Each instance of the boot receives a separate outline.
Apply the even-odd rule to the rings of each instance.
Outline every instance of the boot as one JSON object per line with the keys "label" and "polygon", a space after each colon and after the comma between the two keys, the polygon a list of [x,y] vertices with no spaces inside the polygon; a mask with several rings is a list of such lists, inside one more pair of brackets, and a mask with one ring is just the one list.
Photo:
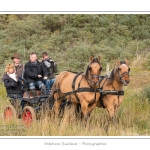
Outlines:
{"label": "boot", "polygon": [[36,89],[32,89],[30,90],[34,97],[38,96],[37,95]]}
{"label": "boot", "polygon": [[47,94],[46,87],[44,86],[42,86],[41,91],[42,94],[45,95]]}

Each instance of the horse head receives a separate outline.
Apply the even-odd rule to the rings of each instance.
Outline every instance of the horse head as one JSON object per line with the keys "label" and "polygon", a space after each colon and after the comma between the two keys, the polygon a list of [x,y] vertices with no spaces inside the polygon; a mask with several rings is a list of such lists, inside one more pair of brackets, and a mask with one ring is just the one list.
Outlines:
{"label": "horse head", "polygon": [[87,68],[85,73],[85,77],[89,82],[90,80],[90,84],[93,86],[98,86],[99,84],[100,75],[102,68],[100,61],[100,55],[98,58],[94,57],[91,56],[90,59],[90,63]]}
{"label": "horse head", "polygon": [[116,79],[121,82],[122,82],[124,86],[127,86],[128,85],[130,81],[129,76],[130,68],[126,65],[128,65],[128,60],[123,61],[119,61],[117,60],[116,66],[114,70],[116,73]]}

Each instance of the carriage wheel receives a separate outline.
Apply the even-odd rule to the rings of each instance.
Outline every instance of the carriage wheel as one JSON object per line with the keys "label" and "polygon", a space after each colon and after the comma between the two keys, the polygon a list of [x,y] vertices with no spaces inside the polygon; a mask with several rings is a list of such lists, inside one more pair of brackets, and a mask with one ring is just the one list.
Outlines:
{"label": "carriage wheel", "polygon": [[5,107],[7,108],[4,109],[4,117],[5,121],[8,121],[14,119],[12,118],[16,119],[16,110],[13,105],[9,105]]}
{"label": "carriage wheel", "polygon": [[22,121],[25,125],[27,127],[31,126],[31,125],[35,120],[36,122],[36,115],[34,109],[30,106],[25,106],[22,113]]}

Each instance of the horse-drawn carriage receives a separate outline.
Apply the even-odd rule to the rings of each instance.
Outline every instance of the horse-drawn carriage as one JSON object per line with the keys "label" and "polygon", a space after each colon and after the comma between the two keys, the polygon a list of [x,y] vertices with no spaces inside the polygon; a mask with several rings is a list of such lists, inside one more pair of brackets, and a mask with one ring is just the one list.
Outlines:
{"label": "horse-drawn carriage", "polygon": [[[111,72],[109,76],[102,77],[100,76],[102,67],[101,68],[100,57],[96,58],[90,57],[90,63],[84,73],[75,73],[67,71],[61,72],[57,77],[52,88],[50,93],[50,91],[45,95],[41,94],[41,91],[36,91],[39,92],[38,97],[34,97],[31,95],[29,90],[24,91],[23,97],[21,98],[14,97],[10,99],[12,105],[6,106],[4,113],[5,119],[18,116],[26,125],[30,124],[40,116],[44,107],[45,102],[52,102],[52,105],[49,105],[48,108],[49,109],[53,108],[54,115],[58,117],[60,110],[66,103],[65,99],[71,102],[71,106],[76,106],[74,107],[80,106],[86,124],[88,118],[95,107],[101,107],[106,108],[109,114],[112,121],[115,121],[115,112],[117,111],[123,100],[124,91],[123,90],[123,85],[128,85],[129,81],[129,73],[130,69],[127,65],[127,61],[118,61],[114,68]],[[18,108],[19,105],[19,110]]]}
{"label": "horse-drawn carriage", "polygon": [[[15,92],[17,93],[12,92],[11,88],[11,86],[9,90],[7,90],[7,97],[9,98],[10,104],[5,107],[4,112],[4,118],[6,121],[10,121],[12,119],[17,119],[15,118],[21,119],[23,123],[27,126],[29,126],[36,120],[41,118],[43,114],[44,109],[43,104],[46,103],[46,99],[47,99],[49,95],[51,90],[45,89],[47,90],[43,92],[41,89],[37,88],[36,89],[37,96],[35,97],[31,91],[30,91],[27,83],[25,77],[23,79],[19,79],[23,82],[21,90],[17,91]],[[65,101],[62,102],[61,108],[64,106],[65,102]],[[52,105],[49,105],[49,109],[53,108],[52,107]]]}
{"label": "horse-drawn carriage", "polygon": [[21,118],[24,124],[25,123],[27,125],[32,123],[33,122],[41,116],[41,111],[42,105],[46,100],[48,96],[50,91],[46,91],[48,92],[45,94],[42,93],[40,89],[37,89],[37,95],[35,98],[32,94],[29,89],[23,89],[23,94],[14,94],[8,93],[9,100],[11,104],[6,106],[4,110],[4,118],[5,120],[9,120],[13,118]]}

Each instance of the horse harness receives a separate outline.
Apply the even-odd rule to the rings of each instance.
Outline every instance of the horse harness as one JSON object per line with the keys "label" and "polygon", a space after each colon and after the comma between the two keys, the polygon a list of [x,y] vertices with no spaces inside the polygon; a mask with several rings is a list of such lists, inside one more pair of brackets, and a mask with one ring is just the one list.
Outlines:
{"label": "horse harness", "polygon": [[102,99],[104,99],[102,98],[108,94],[111,95],[117,95],[118,97],[118,102],[119,100],[119,96],[123,96],[124,95],[124,91],[123,90],[117,91],[114,87],[112,83],[112,86],[114,90],[103,90],[103,87],[105,83],[107,80],[108,79],[109,79],[107,75],[105,76],[101,76],[101,78],[100,82],[102,82],[102,80],[104,80],[105,78],[105,80],[101,88],[101,92],[99,93],[101,93],[100,98],[99,100],[102,107],[105,108],[104,104]]}
{"label": "horse harness", "polygon": [[[73,80],[72,85],[72,91],[64,93],[62,94],[65,94],[61,97],[57,98],[57,100],[64,98],[69,95],[74,94],[78,102],[79,102],[79,99],[77,95],[75,94],[78,92],[93,92],[95,93],[94,102],[96,101],[96,93],[99,92],[100,92],[100,96],[99,100],[101,105],[102,105],[103,108],[105,108],[104,104],[103,103],[103,99],[102,101],[103,96],[107,95],[108,94],[114,95],[118,95],[118,100],[119,98],[119,96],[124,95],[124,91],[117,91],[113,86],[114,90],[103,90],[103,86],[108,78],[106,77],[108,76],[101,76],[99,82],[101,83],[104,78],[106,78],[106,79],[103,84],[101,89],[100,87],[95,89],[91,87],[88,81],[87,79],[87,81],[90,87],[86,87],[80,88],[81,80],[82,82],[83,76],[81,79],[79,83],[78,82],[78,87],[75,91],[75,84],[76,80],[78,77],[79,76],[83,74],[83,72],[79,72],[79,73],[74,72],[72,73],[76,73],[76,75]],[[57,93],[61,92],[60,89],[61,88],[57,89],[54,92],[54,93],[59,92]],[[59,86],[59,83],[58,84]]]}
{"label": "horse harness", "polygon": [[[101,91],[101,89],[99,88],[95,88],[97,89],[92,88],[89,83],[87,79],[87,82],[90,87],[85,87],[81,88],[80,85],[83,78],[83,72],[79,72],[79,73],[74,72],[72,73],[76,73],[76,75],[73,80],[72,85],[72,91],[64,93],[62,94],[65,94],[61,97],[57,98],[57,100],[62,99],[60,98],[64,98],[69,95],[74,94],[78,102],[79,102],[79,99],[76,93],[79,92],[77,93],[82,92],[94,92],[95,93],[94,100],[95,103],[96,99],[96,93]],[[75,91],[75,86],[76,80],[81,74],[82,76],[82,77],[79,83],[78,82],[78,86],[76,90]],[[61,92],[60,89],[61,88],[57,89],[54,91],[54,93],[59,92],[57,93]],[[59,82],[58,85],[59,87]]]}

